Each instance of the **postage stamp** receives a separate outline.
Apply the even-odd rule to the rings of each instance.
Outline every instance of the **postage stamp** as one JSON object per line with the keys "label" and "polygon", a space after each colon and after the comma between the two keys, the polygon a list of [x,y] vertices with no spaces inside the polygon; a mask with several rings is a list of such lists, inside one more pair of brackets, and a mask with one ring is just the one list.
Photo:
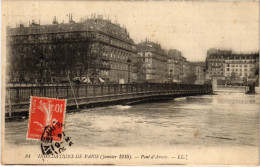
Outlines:
{"label": "postage stamp", "polygon": [[[28,126],[27,139],[38,140],[40,140],[44,131],[46,127],[53,125],[53,123],[58,122],[61,124],[64,124],[64,121],[66,109],[66,100],[64,99],[57,99],[40,97],[36,97],[32,96],[30,101],[29,120]],[[63,130],[63,126],[59,127],[61,128],[57,128],[56,133],[57,131],[56,135],[53,135],[52,140],[57,141],[61,141],[62,139],[63,138],[57,136],[57,134],[61,134]]]}

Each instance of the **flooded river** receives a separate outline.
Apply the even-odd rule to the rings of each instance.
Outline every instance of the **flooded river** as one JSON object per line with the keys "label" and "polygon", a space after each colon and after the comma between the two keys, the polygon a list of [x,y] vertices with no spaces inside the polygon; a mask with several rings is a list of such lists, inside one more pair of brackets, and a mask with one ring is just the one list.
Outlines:
{"label": "flooded river", "polygon": [[[208,146],[258,146],[259,120],[259,95],[247,95],[241,92],[228,92],[219,92],[215,95],[196,96],[190,97],[177,98],[171,101],[154,103],[148,103],[130,106],[112,106],[101,108],[86,109],[79,112],[66,114],[65,121],[65,130],[66,134],[72,137],[75,146],[85,147],[89,148],[106,147],[151,146],[155,145],[168,147],[169,146],[195,145]],[[14,145],[38,145],[39,143],[26,140],[26,136],[28,124],[28,119],[12,122],[7,122],[5,129],[5,138],[7,143]]]}

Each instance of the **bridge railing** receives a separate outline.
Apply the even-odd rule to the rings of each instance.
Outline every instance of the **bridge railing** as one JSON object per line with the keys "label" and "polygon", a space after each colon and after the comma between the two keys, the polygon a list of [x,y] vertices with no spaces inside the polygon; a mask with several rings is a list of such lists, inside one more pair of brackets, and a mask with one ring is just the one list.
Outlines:
{"label": "bridge railing", "polygon": [[17,103],[29,101],[30,96],[49,97],[54,98],[63,98],[67,99],[77,97],[75,98],[88,97],[102,96],[109,95],[122,94],[126,94],[142,92],[150,92],[155,91],[159,92],[176,91],[191,91],[206,92],[211,90],[211,85],[190,85],[186,84],[166,83],[160,84],[162,83],[144,83],[140,84],[134,83],[136,84],[107,84],[93,85],[87,84],[71,85],[73,86],[67,85],[59,85],[53,86],[55,85],[41,86],[22,86],[12,87],[10,86],[6,87],[7,92],[6,93],[6,101],[14,102]]}

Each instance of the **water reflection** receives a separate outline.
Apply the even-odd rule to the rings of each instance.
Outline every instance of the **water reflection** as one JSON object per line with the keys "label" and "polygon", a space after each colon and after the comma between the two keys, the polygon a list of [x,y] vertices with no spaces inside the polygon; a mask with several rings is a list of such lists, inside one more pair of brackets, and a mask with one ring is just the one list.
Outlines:
{"label": "water reflection", "polygon": [[[155,145],[159,146],[192,145],[217,146],[242,145],[258,146],[258,142],[259,124],[258,120],[259,116],[259,95],[248,95],[241,93],[234,93],[222,92],[217,95],[210,95],[178,98],[171,101],[156,103],[149,103],[131,106],[113,106],[102,108],[87,109],[77,113],[70,113],[66,115],[65,126],[65,133],[71,135],[76,146],[94,148],[103,146],[110,147],[118,146],[122,147],[135,146],[151,146]],[[16,122],[6,122],[6,138],[8,143],[25,145],[28,144],[37,144],[39,143],[25,140],[27,131],[28,119]]]}

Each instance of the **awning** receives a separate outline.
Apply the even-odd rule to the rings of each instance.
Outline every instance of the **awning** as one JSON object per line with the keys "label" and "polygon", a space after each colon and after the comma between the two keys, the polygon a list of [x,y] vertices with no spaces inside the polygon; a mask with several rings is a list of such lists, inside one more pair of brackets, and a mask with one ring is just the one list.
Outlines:
{"label": "awning", "polygon": [[81,82],[86,83],[91,83],[91,81],[88,77],[84,77],[86,78]]}
{"label": "awning", "polygon": [[106,82],[101,78],[99,78],[99,81],[102,83]]}
{"label": "awning", "polygon": [[73,81],[80,80],[80,77],[75,77],[74,76]]}

